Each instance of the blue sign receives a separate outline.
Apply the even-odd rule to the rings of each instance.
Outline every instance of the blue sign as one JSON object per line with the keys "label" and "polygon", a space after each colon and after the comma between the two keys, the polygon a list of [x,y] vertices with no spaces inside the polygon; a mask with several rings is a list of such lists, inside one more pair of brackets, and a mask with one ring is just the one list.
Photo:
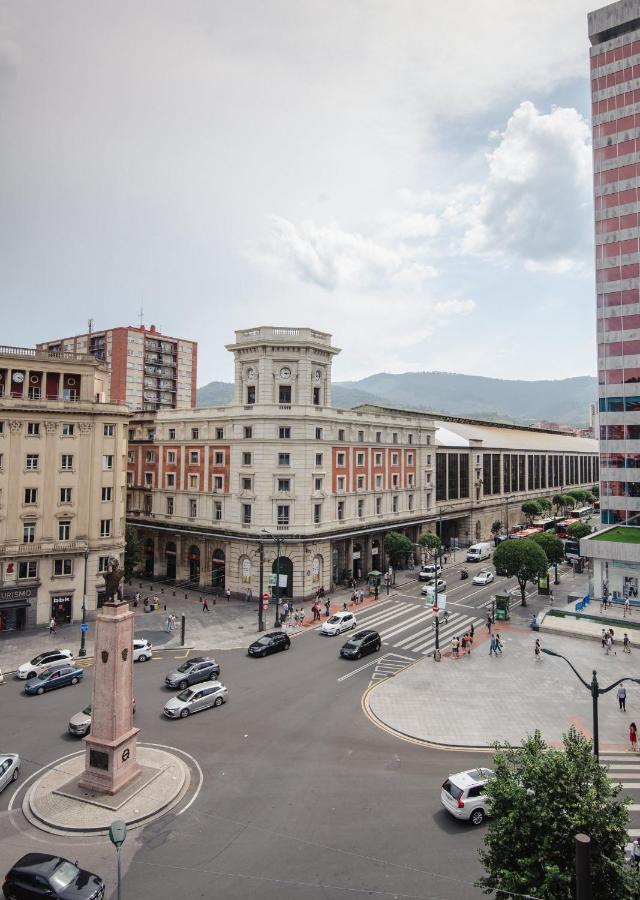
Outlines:
{"label": "blue sign", "polygon": [[89,628],[89,625],[85,623],[86,624],[81,624],[81,632],[87,632]]}

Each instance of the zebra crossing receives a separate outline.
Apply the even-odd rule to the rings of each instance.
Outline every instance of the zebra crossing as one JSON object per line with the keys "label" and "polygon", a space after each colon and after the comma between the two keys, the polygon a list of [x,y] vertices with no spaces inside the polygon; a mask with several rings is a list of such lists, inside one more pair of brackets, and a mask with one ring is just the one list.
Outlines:
{"label": "zebra crossing", "polygon": [[[392,605],[382,609],[374,608],[357,613],[358,625],[368,628],[375,628],[380,634],[384,645],[407,652],[412,652],[421,655],[432,655],[435,648],[435,629],[434,614],[431,605],[421,607],[415,603],[400,601],[394,601]],[[460,637],[472,624],[476,629],[485,622],[484,618],[452,610],[445,625],[442,621],[439,628],[439,643],[441,649],[455,636]]]}
{"label": "zebra crossing", "polygon": [[[627,807],[630,814],[631,824],[635,826],[640,826],[640,754],[619,752],[617,753],[600,753],[600,763],[608,768],[607,774],[611,781],[622,786],[622,795],[632,798],[632,803]],[[640,837],[640,827],[630,827],[627,832],[630,840]]]}

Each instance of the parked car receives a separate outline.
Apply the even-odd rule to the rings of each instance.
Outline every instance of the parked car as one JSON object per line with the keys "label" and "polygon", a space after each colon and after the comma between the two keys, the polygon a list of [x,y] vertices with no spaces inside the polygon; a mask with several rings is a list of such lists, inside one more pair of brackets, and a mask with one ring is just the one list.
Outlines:
{"label": "parked car", "polygon": [[74,657],[72,653],[69,649],[54,649],[42,653],[35,657],[29,662],[23,664],[18,667],[16,674],[19,679],[29,679],[34,678],[40,675],[52,666],[74,662]]}
{"label": "parked car", "polygon": [[20,758],[18,754],[0,754],[0,792],[9,784],[17,780],[19,775],[20,763]]}
{"label": "parked car", "polygon": [[340,648],[340,656],[347,659],[359,659],[364,655],[379,651],[381,647],[381,638],[379,632],[369,629],[357,632],[351,636],[347,642]]}
{"label": "parked car", "polygon": [[488,813],[488,800],[485,790],[486,784],[493,775],[493,771],[487,768],[478,768],[449,776],[442,786],[441,795],[441,801],[446,810],[457,818],[470,821],[474,825],[480,825]]}
{"label": "parked car", "polygon": [[441,574],[442,570],[442,566],[438,563],[439,564],[423,564],[420,571],[418,576],[419,580],[424,581],[431,579],[437,574]]}
{"label": "parked car", "polygon": [[208,680],[217,679],[221,670],[219,665],[213,658],[205,657],[196,657],[187,660],[174,671],[168,674],[165,678],[165,684],[169,687],[173,688],[177,687],[183,690],[192,684]]}
{"label": "parked car", "polygon": [[79,683],[83,677],[83,669],[73,665],[68,665],[52,668],[44,672],[41,676],[28,680],[25,686],[25,693],[30,695],[41,694],[47,691]]}
{"label": "parked car", "polygon": [[147,639],[134,639],[133,644],[133,662],[143,662],[151,659],[153,655],[152,649],[152,645]]}
{"label": "parked car", "polygon": [[348,630],[356,628],[357,622],[355,615],[347,611],[341,611],[336,613],[326,620],[320,629],[320,634],[333,636]]}
{"label": "parked car", "polygon": [[289,636],[283,632],[277,631],[263,635],[249,646],[247,655],[260,657],[264,657],[270,654],[289,649],[291,642]]}
{"label": "parked car", "polygon": [[220,706],[228,700],[227,688],[221,683],[217,681],[200,687],[191,687],[186,689],[166,703],[163,710],[165,716],[171,718],[183,718],[207,708]]}
{"label": "parked car", "polygon": [[[75,736],[82,737],[86,736],[90,731],[92,720],[92,706],[88,705],[80,712],[73,715],[70,719],[68,725],[68,729],[69,733]],[[136,703],[135,698],[133,698],[133,713],[135,716]]]}
{"label": "parked car", "polygon": [[[421,594],[425,596],[435,590],[435,580],[430,580],[421,590]],[[438,592],[444,592],[447,586],[447,582],[443,579],[438,579],[437,584],[437,588]]]}
{"label": "parked car", "polygon": [[490,583],[494,581],[494,575],[492,571],[488,570],[482,570],[474,576],[472,580],[473,584],[481,585],[485,585]]}
{"label": "parked car", "polygon": [[6,900],[41,900],[46,897],[52,900],[102,900],[105,894],[105,883],[99,876],[88,871],[80,869],[77,864],[58,856],[34,852],[23,856],[13,865],[5,877],[3,892]]}

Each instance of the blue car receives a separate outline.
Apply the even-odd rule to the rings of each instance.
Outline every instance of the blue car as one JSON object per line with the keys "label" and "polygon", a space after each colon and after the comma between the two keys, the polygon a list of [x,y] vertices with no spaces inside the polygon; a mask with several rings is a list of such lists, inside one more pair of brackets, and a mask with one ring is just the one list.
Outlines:
{"label": "blue car", "polygon": [[31,695],[38,694],[42,694],[46,691],[70,685],[74,685],[83,679],[83,669],[72,665],[53,667],[45,672],[40,676],[27,681],[25,688],[25,693]]}

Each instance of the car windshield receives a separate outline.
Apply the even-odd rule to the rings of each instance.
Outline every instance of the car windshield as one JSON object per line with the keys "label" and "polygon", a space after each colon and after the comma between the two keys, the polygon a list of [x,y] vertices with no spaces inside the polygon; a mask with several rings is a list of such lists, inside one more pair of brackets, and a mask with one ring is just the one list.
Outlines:
{"label": "car windshield", "polygon": [[258,645],[265,646],[270,644],[271,642],[271,638],[264,636],[260,638],[255,642]]}
{"label": "car windshield", "polygon": [[455,800],[459,799],[463,795],[463,790],[457,786],[448,779],[443,785],[443,789],[449,793]]}
{"label": "car windshield", "polygon": [[177,671],[181,673],[184,673],[190,670],[192,666],[192,662],[185,662],[179,667],[178,667]]}
{"label": "car windshield", "polygon": [[342,620],[339,616],[335,615],[331,616],[328,620],[328,624],[334,624],[338,623]]}
{"label": "car windshield", "polygon": [[30,661],[30,665],[34,665],[34,666],[38,665],[46,659],[49,655],[50,654],[40,654],[34,658]]}
{"label": "car windshield", "polygon": [[177,699],[183,702],[189,701],[194,695],[194,691],[190,689],[186,689],[177,695]]}
{"label": "car windshield", "polygon": [[346,642],[344,646],[345,649],[356,649],[359,645],[354,641],[349,640],[351,641]]}
{"label": "car windshield", "polygon": [[64,861],[51,875],[50,882],[55,889],[63,889],[76,879],[80,870],[72,863],[68,861]]}

